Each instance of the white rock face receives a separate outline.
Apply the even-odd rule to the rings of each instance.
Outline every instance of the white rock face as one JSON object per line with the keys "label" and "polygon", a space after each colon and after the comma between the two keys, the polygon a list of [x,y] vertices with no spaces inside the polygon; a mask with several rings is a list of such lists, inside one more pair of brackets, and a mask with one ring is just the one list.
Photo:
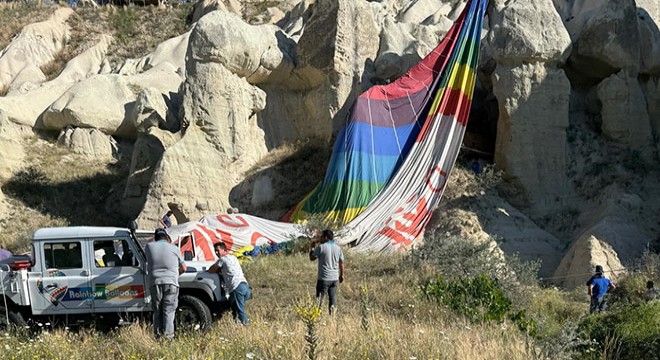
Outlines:
{"label": "white rock face", "polygon": [[570,36],[562,24],[561,19],[554,8],[551,0],[520,0],[506,1],[498,0],[493,2],[494,6],[490,14],[490,22],[491,30],[488,36],[493,58],[500,63],[544,62],[551,65],[565,62],[570,54],[572,49]]}
{"label": "white rock face", "polygon": [[656,141],[655,145],[658,152],[658,156],[660,156],[660,79],[656,78],[653,78],[641,83],[642,90],[645,96],[650,124],[653,134]]}
{"label": "white rock face", "polygon": [[[203,17],[193,31],[189,55],[191,60],[198,61],[211,61],[222,65],[233,73],[248,80],[252,85],[268,81],[272,83],[280,82],[288,78],[293,67],[293,60],[292,53],[294,44],[274,25],[263,25],[253,26],[246,23],[239,17],[233,14],[220,11],[214,11]],[[279,79],[272,79],[271,76]]]}
{"label": "white rock face", "polygon": [[240,175],[267,152],[263,130],[259,127],[255,114],[263,110],[265,103],[265,93],[228,70],[219,63],[203,61],[188,61],[188,76],[183,87],[184,96],[183,103],[184,123],[188,125],[180,141],[166,150],[154,173],[144,208],[139,218],[140,223],[150,225],[170,203],[176,203],[178,208],[186,217],[194,219],[209,213],[219,213],[230,206],[228,199],[231,188],[240,182]]}
{"label": "white rock face", "polygon": [[18,124],[26,125],[30,127],[35,126],[40,115],[74,83],[99,72],[105,58],[108,47],[112,40],[110,36],[102,36],[97,44],[68,62],[64,69],[57,78],[25,92],[21,91],[12,92],[4,97],[0,97],[0,113],[4,113],[8,120]]}
{"label": "white rock face", "polygon": [[509,178],[522,187],[520,194],[513,199],[514,205],[528,207],[533,216],[551,214],[559,209],[569,195],[568,179],[565,173],[556,169],[566,169],[566,130],[568,123],[570,84],[562,70],[548,68],[541,63],[536,63],[514,67],[498,66],[494,74],[493,91],[499,102],[499,115],[496,144],[495,163],[504,170]]}
{"label": "white rock face", "polygon": [[[24,166],[25,155],[25,151],[23,147],[22,138],[32,134],[31,128],[16,124],[9,121],[4,113],[0,110],[0,160],[0,180],[9,179],[14,172]],[[0,195],[0,199],[4,198]]]}
{"label": "white rock face", "polygon": [[46,21],[25,26],[21,32],[0,54],[0,88],[12,84],[16,76],[22,72],[26,67],[39,67],[46,64],[54,59],[55,54],[61,50],[68,39],[68,26],[65,21],[74,11],[69,8],[60,8]]}
{"label": "white rock face", "polygon": [[489,234],[497,236],[500,240],[498,245],[501,250],[508,254],[518,254],[522,260],[541,260],[540,276],[551,276],[556,269],[562,254],[563,245],[556,237],[540,228],[526,216],[508,203],[487,197],[482,200],[488,205],[490,210],[493,214],[488,216],[484,230]]}
{"label": "white rock face", "polygon": [[96,129],[88,129],[67,127],[63,129],[58,138],[58,144],[68,147],[74,152],[80,154],[103,161],[109,161],[113,159],[117,153],[118,146],[116,141],[110,136]]}
{"label": "white rock face", "polygon": [[651,125],[647,109],[645,98],[637,78],[629,76],[624,71],[611,76],[600,83],[597,87],[596,92],[601,105],[602,124],[601,128],[605,136],[639,152],[645,159],[650,160],[653,150],[653,143]]}
{"label": "white rock face", "polygon": [[[180,133],[174,134],[168,131],[160,129],[156,127],[149,127],[144,133],[140,132],[134,145],[129,173],[124,193],[122,199],[121,209],[126,216],[133,218],[141,211],[145,203],[150,186],[153,174],[157,165],[161,159],[165,150],[175,144],[181,138]],[[157,226],[157,218],[155,223],[148,226]]]}
{"label": "white rock face", "polygon": [[622,69],[637,73],[640,68],[640,33],[638,24],[637,9],[634,2],[629,0],[612,0],[608,1],[582,0],[566,2],[555,0],[559,4],[558,8],[574,43],[574,50],[571,55],[572,65],[581,72],[593,78],[603,78]]}
{"label": "white rock face", "polygon": [[168,107],[161,92],[154,88],[146,88],[140,92],[131,111],[127,114],[127,119],[129,126],[134,127],[140,133],[146,134],[151,127],[157,127],[174,132],[178,131],[179,126],[178,122],[172,121],[168,124]]}

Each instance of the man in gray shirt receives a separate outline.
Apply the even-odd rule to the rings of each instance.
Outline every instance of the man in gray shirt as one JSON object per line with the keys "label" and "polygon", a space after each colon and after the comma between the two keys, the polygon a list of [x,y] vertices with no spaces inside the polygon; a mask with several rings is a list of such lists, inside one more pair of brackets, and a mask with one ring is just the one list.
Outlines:
{"label": "man in gray shirt", "polygon": [[318,260],[318,266],[316,290],[316,295],[319,299],[319,306],[321,306],[326,293],[328,294],[329,302],[329,312],[331,315],[336,307],[336,295],[338,284],[343,282],[344,278],[344,256],[341,247],[333,241],[334,235],[331,230],[326,229],[322,232],[318,241],[313,241],[310,245],[310,249],[309,256],[311,261]]}
{"label": "man in gray shirt", "polygon": [[160,228],[155,230],[155,240],[146,244],[145,248],[145,253],[147,261],[147,268],[148,284],[151,294],[151,300],[153,312],[154,337],[158,338],[163,335],[170,340],[174,337],[174,322],[175,312],[178,305],[178,299],[179,289],[178,278],[181,273],[185,272],[186,266],[177,247],[171,244],[171,239],[164,229]]}

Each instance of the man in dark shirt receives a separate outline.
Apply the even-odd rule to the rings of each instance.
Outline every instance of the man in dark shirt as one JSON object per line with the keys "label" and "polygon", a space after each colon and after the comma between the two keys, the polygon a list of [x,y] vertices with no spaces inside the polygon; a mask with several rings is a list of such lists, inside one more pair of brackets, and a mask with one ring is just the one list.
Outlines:
{"label": "man in dark shirt", "polygon": [[171,210],[170,210],[159,220],[159,224],[164,228],[169,228],[173,225],[172,224],[170,217],[171,216],[173,215],[173,211]]}
{"label": "man in dark shirt", "polygon": [[606,310],[607,306],[606,301],[606,294],[610,291],[615,288],[615,285],[603,275],[603,266],[597,265],[595,269],[595,274],[590,278],[586,284],[588,288],[588,293],[591,299],[590,306],[590,313],[598,312]]}

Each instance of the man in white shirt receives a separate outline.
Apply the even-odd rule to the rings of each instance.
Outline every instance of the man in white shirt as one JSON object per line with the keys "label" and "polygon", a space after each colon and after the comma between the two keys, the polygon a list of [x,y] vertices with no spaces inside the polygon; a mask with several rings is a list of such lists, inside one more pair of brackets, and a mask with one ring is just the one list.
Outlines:
{"label": "man in white shirt", "polygon": [[209,268],[207,272],[216,273],[220,272],[223,282],[223,286],[225,293],[229,294],[229,300],[234,320],[239,321],[242,325],[247,325],[249,321],[246,314],[245,305],[246,300],[251,299],[251,290],[244,275],[238,259],[232,255],[223,242],[213,244],[215,252],[218,257],[218,261]]}

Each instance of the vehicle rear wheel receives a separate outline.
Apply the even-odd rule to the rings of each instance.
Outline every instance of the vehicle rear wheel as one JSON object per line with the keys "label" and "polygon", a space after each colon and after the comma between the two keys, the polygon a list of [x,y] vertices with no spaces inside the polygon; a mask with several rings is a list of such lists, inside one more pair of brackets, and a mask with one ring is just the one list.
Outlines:
{"label": "vehicle rear wheel", "polygon": [[7,310],[4,305],[0,305],[0,330],[5,331],[12,327],[23,327],[27,326],[27,323],[20,312],[13,310],[10,307],[7,312]]}
{"label": "vehicle rear wheel", "polygon": [[191,295],[183,295],[179,297],[179,303],[175,317],[175,323],[178,328],[185,327],[195,327],[198,325],[203,329],[209,326],[212,321],[212,316],[209,308],[203,301],[196,297]]}

